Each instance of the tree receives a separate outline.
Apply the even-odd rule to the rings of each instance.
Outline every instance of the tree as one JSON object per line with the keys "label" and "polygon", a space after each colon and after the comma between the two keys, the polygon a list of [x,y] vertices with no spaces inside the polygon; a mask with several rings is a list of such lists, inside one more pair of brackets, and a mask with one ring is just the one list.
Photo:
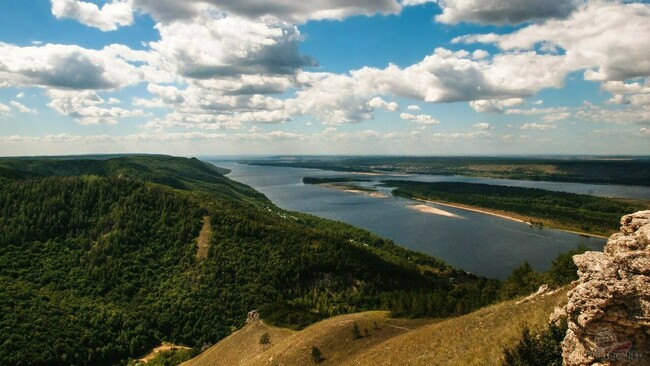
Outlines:
{"label": "tree", "polygon": [[315,346],[313,346],[310,353],[312,358],[314,362],[318,364],[324,361],[325,359],[320,350],[320,349]]}
{"label": "tree", "polygon": [[271,344],[271,338],[269,334],[270,333],[263,333],[260,338],[259,343],[264,346]]}
{"label": "tree", "polygon": [[549,272],[554,285],[557,286],[562,286],[578,279],[577,272],[577,267],[573,261],[573,256],[579,254],[585,253],[588,249],[585,245],[581,245],[574,250],[558,255],[553,262]]}

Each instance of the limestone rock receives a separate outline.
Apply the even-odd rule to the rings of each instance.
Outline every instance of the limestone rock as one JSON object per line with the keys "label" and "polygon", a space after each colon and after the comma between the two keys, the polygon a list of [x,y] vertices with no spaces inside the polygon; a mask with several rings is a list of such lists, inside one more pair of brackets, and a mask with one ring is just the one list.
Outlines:
{"label": "limestone rock", "polygon": [[568,366],[601,365],[650,365],[650,211],[642,211],[622,217],[620,232],[611,236],[603,252],[588,252],[573,257],[578,269],[579,279],[569,294],[568,303],[564,310],[568,318],[569,329],[562,345],[564,364]]}

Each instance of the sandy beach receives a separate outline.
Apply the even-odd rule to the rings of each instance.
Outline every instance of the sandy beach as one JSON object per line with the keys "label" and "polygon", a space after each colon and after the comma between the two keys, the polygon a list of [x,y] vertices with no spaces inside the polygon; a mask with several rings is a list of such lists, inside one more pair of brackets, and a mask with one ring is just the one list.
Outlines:
{"label": "sandy beach", "polygon": [[[533,226],[533,224],[527,221],[514,217],[482,209],[470,207],[468,206],[455,204],[445,203],[423,199],[413,198],[413,200],[433,204],[465,210],[493,216],[517,222],[524,223],[528,225]],[[605,236],[587,233],[571,230],[553,227],[551,226],[546,226],[543,228],[547,228],[562,231],[579,235],[584,236],[607,239],[607,237]]]}
{"label": "sandy beach", "polygon": [[421,204],[422,205],[412,205],[408,206],[408,207],[419,211],[425,213],[433,214],[447,217],[458,218],[464,218],[464,217],[433,207]]}

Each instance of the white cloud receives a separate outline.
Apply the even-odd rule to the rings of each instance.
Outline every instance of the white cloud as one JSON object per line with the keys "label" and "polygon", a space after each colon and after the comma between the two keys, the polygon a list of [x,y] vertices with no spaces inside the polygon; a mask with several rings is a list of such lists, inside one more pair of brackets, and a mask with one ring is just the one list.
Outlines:
{"label": "white cloud", "polygon": [[401,119],[417,123],[417,124],[428,125],[436,125],[440,123],[440,122],[433,118],[432,116],[425,114],[414,115],[409,113],[401,113],[400,116]]}
{"label": "white cloud", "polygon": [[21,99],[25,98],[25,96],[24,92],[20,92],[16,95],[16,99]]}
{"label": "white cloud", "polygon": [[443,140],[450,139],[471,139],[484,138],[488,138],[494,136],[489,131],[479,130],[480,131],[464,132],[456,132],[440,133],[436,133],[432,134],[432,138],[437,139]]}
{"label": "white cloud", "polygon": [[650,128],[642,127],[639,131],[641,135],[648,136],[650,136]]}
{"label": "white cloud", "polygon": [[473,127],[479,130],[488,130],[492,129],[491,125],[488,123],[476,123],[478,124],[474,124]]}
{"label": "white cloud", "polygon": [[301,36],[296,26],[271,20],[255,21],[240,17],[206,13],[202,13],[190,22],[177,21],[167,24],[156,24],[161,37],[160,41],[152,42],[151,46],[174,70],[178,74],[186,78],[201,79],[236,77],[242,75],[284,75],[293,74],[302,67],[316,65],[316,60],[300,54],[298,46]]}
{"label": "white cloud", "polygon": [[435,18],[442,23],[454,24],[462,22],[470,22],[484,24],[515,24],[530,21],[534,21],[543,20],[551,18],[562,18],[568,16],[575,8],[578,1],[574,0],[461,0],[439,0],[437,1],[443,12]]}
{"label": "white cloud", "polygon": [[[541,24],[531,25],[509,34],[499,35],[492,34],[462,37],[455,41],[497,43],[500,48],[508,51],[527,50],[539,46],[552,52],[556,49],[564,50],[564,55],[560,57],[565,65],[559,70],[564,74],[568,71],[585,70],[585,79],[603,81],[621,81],[631,78],[650,75],[650,37],[640,36],[650,34],[650,4],[640,3],[623,3],[616,1],[590,1],[582,5],[566,19],[553,19]],[[531,68],[528,72],[536,72]]]}
{"label": "white cloud", "polygon": [[614,123],[618,124],[639,123],[650,123],[650,106],[645,106],[631,105],[626,108],[620,109],[621,108],[611,109],[605,108],[593,105],[587,103],[584,108],[576,112],[575,117],[589,121]]}
{"label": "white cloud", "polygon": [[[12,86],[36,86],[61,89],[116,89],[135,84],[142,80],[144,74],[140,69],[129,62],[132,55],[122,55],[117,47],[109,46],[101,50],[91,50],[69,45],[55,45],[49,44],[38,47],[20,47],[0,42],[0,82]],[[122,46],[121,49],[129,49]]]}
{"label": "white cloud", "polygon": [[10,114],[11,110],[12,109],[8,106],[4,104],[0,103],[0,116],[2,115],[6,115]]}
{"label": "white cloud", "polygon": [[11,101],[10,104],[13,107],[19,111],[19,112],[27,114],[36,114],[36,110],[33,110],[20,103],[16,101]]}
{"label": "white cloud", "polygon": [[531,123],[527,123],[521,126],[522,131],[523,130],[529,130],[544,131],[554,129],[556,128],[556,126],[551,124],[543,124]]}
{"label": "white cloud", "polygon": [[471,108],[480,113],[504,113],[507,108],[509,108],[525,104],[524,100],[520,98],[508,98],[510,99],[498,100],[476,100],[469,103]]}
{"label": "white cloud", "polygon": [[130,0],[113,0],[106,3],[100,8],[95,3],[76,0],[51,0],[52,6],[52,14],[58,18],[69,18],[74,19],[85,25],[97,28],[103,31],[110,31],[115,30],[121,26],[127,26],[133,24],[133,11]]}
{"label": "white cloud", "polygon": [[48,106],[63,115],[70,116],[78,123],[82,125],[105,124],[116,124],[118,119],[143,115],[142,110],[127,110],[115,107],[107,108],[102,106],[107,102],[92,91],[74,91],[54,90],[54,89],[47,92],[51,99]]}
{"label": "white cloud", "polygon": [[375,97],[368,102],[368,106],[374,109],[383,109],[388,111],[395,112],[399,110],[399,104],[395,102],[387,102],[381,98],[379,97]]}
{"label": "white cloud", "polygon": [[301,1],[289,0],[262,1],[256,0],[187,0],[183,1],[171,0],[134,0],[134,6],[151,14],[160,21],[167,22],[175,20],[192,18],[209,6],[221,11],[253,19],[257,19],[265,17],[270,17],[295,23],[301,23],[308,20],[341,19],[355,15],[394,14],[398,13],[402,9],[396,0],[358,0],[354,1],[338,0],[323,1],[319,0],[305,0]]}
{"label": "white cloud", "polygon": [[409,105],[407,108],[408,110],[413,111],[417,111],[421,110],[421,107],[420,107],[416,105]]}
{"label": "white cloud", "polygon": [[609,92],[613,94],[637,94],[650,93],[650,78],[646,78],[644,83],[642,84],[638,82],[626,83],[619,81],[609,81],[605,82],[601,85],[601,89]]}
{"label": "white cloud", "polygon": [[542,117],[543,122],[556,122],[560,121],[565,120],[571,117],[573,115],[569,112],[561,112],[557,113],[550,113]]}

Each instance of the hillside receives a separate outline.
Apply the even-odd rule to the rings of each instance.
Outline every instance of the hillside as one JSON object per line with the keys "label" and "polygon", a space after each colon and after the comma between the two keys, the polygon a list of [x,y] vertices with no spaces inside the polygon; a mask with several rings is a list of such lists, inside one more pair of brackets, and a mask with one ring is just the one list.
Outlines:
{"label": "hillside", "polygon": [[[398,247],[394,243],[347,225],[279,209],[249,187],[231,181],[218,170],[198,160],[160,156],[133,156],[102,159],[0,159],[0,353],[0,365],[120,365],[141,356],[164,341],[196,348],[218,341],[243,325],[247,311],[270,302],[296,322],[373,309],[385,309],[408,315],[410,310],[444,316],[463,314],[496,300],[499,283],[457,271],[437,259]],[[443,306],[422,307],[424,298]]]}
{"label": "hillside", "polygon": [[[249,324],[240,331],[225,339],[194,359],[183,364],[183,366],[224,365],[254,366],[271,365],[299,366],[314,364],[310,354],[312,347],[316,345],[325,359],[320,365],[501,365],[502,347],[513,344],[519,339],[524,323],[533,329],[543,328],[548,322],[549,315],[557,305],[566,303],[566,287],[552,295],[519,304],[514,300],[487,307],[467,315],[440,321],[428,319],[392,319],[384,312],[368,312],[339,316],[322,321],[290,335],[288,331],[275,339],[267,350],[259,345],[259,337],[267,327],[261,323]],[[355,323],[359,326],[363,335],[368,328],[368,336],[354,340],[352,330]]]}

